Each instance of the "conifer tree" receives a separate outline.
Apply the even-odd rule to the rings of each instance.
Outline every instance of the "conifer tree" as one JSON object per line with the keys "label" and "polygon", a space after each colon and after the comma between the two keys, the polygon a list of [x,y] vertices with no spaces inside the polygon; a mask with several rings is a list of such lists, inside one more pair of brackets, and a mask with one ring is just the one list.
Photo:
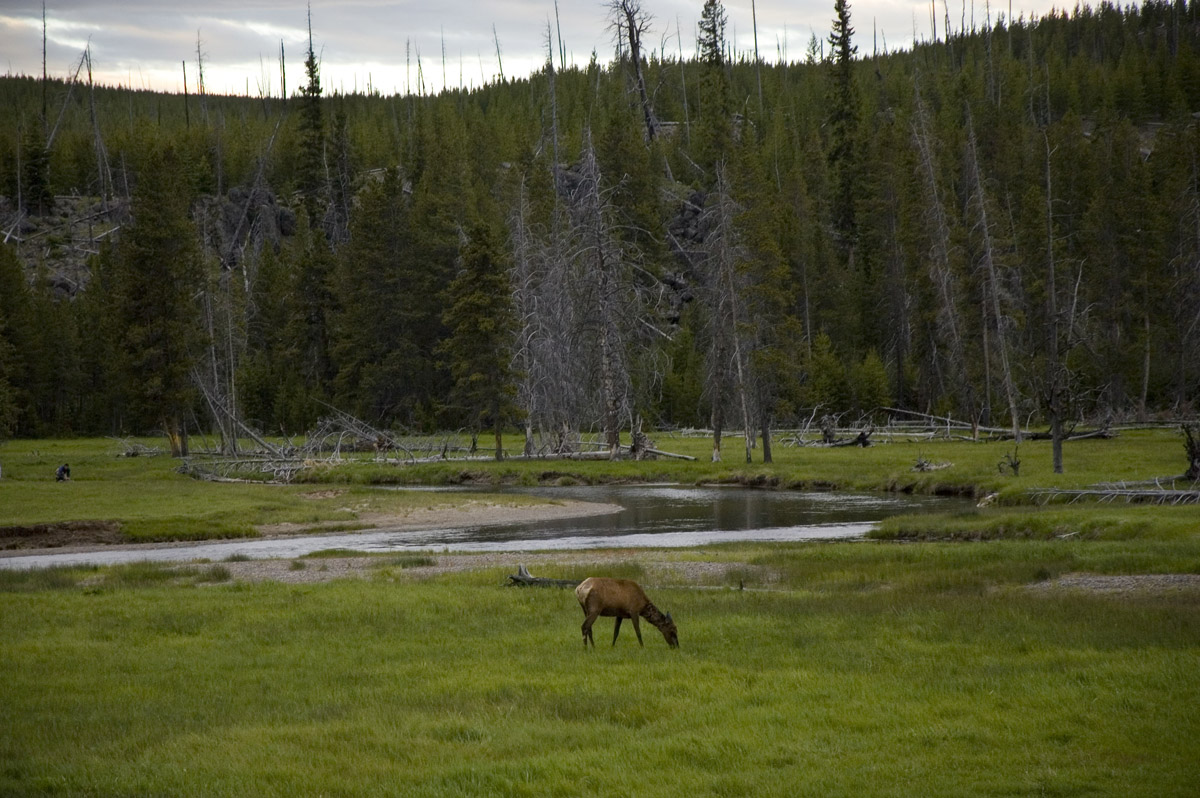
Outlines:
{"label": "conifer tree", "polygon": [[403,193],[402,177],[398,169],[389,169],[381,182],[372,183],[364,190],[354,216],[350,241],[340,250],[332,285],[337,307],[332,315],[332,357],[336,367],[333,389],[335,405],[373,421],[413,423],[417,407],[424,398],[429,367],[429,354],[419,351],[420,329],[433,303],[420,289],[419,262],[413,260],[413,235],[410,210]]}
{"label": "conifer tree", "polygon": [[701,15],[697,45],[703,70],[700,91],[700,108],[694,162],[706,171],[703,180],[712,181],[715,177],[716,164],[728,158],[733,146],[733,102],[724,49],[725,45],[726,12],[720,0],[706,0]]}
{"label": "conifer tree", "polygon": [[50,153],[45,144],[40,129],[36,126],[27,126],[20,145],[21,163],[19,192],[22,210],[31,215],[39,216],[49,213],[53,207],[54,199],[49,179]]}
{"label": "conifer tree", "polygon": [[186,423],[194,396],[190,375],[199,334],[199,318],[194,298],[200,287],[202,273],[196,231],[188,215],[189,196],[181,190],[182,168],[178,154],[169,147],[151,151],[144,162],[132,207],[133,221],[123,229],[115,263],[112,312],[116,328],[120,330],[120,375],[130,394],[130,423],[138,433],[151,425],[162,427],[168,438],[173,456],[186,456],[188,449]]}
{"label": "conifer tree", "polygon": [[289,310],[285,324],[286,356],[289,389],[280,398],[288,409],[282,414],[291,421],[291,429],[298,431],[313,423],[320,414],[320,403],[328,400],[330,388],[335,372],[335,365],[331,351],[333,345],[330,318],[336,311],[335,295],[331,287],[334,257],[320,228],[312,226],[306,212],[302,212],[299,217],[295,241],[290,250],[288,287],[290,295]]}
{"label": "conifer tree", "polygon": [[503,459],[502,430],[513,417],[515,389],[511,361],[516,322],[513,311],[510,273],[497,232],[489,223],[481,221],[472,226],[463,245],[459,271],[448,287],[443,321],[448,329],[448,336],[439,347],[439,352],[446,357],[453,382],[450,393],[451,400],[474,432],[490,427],[494,435],[496,460]]}
{"label": "conifer tree", "polygon": [[30,399],[25,384],[27,371],[25,359],[30,331],[29,292],[21,264],[10,246],[0,246],[0,437],[22,431],[19,423],[23,410],[30,407]]}
{"label": "conifer tree", "polygon": [[4,323],[0,318],[0,440],[12,435],[15,428],[17,415],[19,406],[15,389],[10,379],[10,375],[15,371],[15,349],[5,336]]}
{"label": "conifer tree", "polygon": [[831,76],[829,94],[829,159],[835,173],[835,192],[833,198],[833,222],[844,247],[851,247],[855,233],[855,195],[856,167],[858,162],[856,141],[859,111],[859,100],[854,81],[853,69],[857,46],[851,44],[854,30],[851,25],[850,0],[835,0],[835,15],[829,40],[831,51]]}
{"label": "conifer tree", "polygon": [[[781,221],[784,215],[778,192],[767,178],[763,154],[748,134],[743,138],[738,149],[734,175],[734,190],[742,209],[734,221],[742,258],[737,268],[742,273],[744,317],[739,335],[745,338],[748,355],[748,379],[758,430],[761,436],[763,462],[772,462],[770,430],[774,419],[792,413],[792,387],[800,378],[799,352],[802,335],[800,326],[791,314],[795,300],[787,263],[780,244]],[[747,427],[747,439],[752,434]]]}
{"label": "conifer tree", "polygon": [[304,203],[311,223],[320,221],[324,216],[329,184],[326,167],[326,142],[322,104],[322,89],[320,81],[320,67],[314,52],[310,8],[308,18],[308,46],[305,63],[306,84],[301,87],[300,122],[300,134],[298,166],[299,188],[304,196]]}

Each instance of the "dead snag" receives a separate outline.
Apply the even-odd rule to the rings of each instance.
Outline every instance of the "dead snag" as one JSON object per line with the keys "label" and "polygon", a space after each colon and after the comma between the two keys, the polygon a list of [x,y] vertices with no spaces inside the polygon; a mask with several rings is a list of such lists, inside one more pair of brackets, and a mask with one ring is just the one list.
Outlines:
{"label": "dead snag", "polygon": [[1184,478],[1193,481],[1200,481],[1200,423],[1180,425],[1184,436],[1184,446],[1188,461],[1188,469],[1184,474]]}

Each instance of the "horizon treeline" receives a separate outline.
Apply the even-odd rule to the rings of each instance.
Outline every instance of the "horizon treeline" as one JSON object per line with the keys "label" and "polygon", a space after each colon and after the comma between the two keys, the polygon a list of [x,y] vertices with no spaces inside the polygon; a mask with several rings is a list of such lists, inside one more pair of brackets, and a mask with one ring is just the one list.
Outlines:
{"label": "horizon treeline", "polygon": [[0,434],[26,437],[166,431],[181,453],[189,430],[217,433],[229,445],[247,433],[300,435],[336,408],[380,427],[525,431],[527,451],[566,446],[582,433],[598,433],[614,448],[619,435],[676,426],[713,429],[716,456],[724,428],[765,433],[828,417],[844,424],[867,421],[892,407],[1007,428],[1043,423],[1059,434],[1076,421],[1196,412],[1200,366],[1200,2],[1105,4],[1029,20],[999,21],[900,51],[867,54],[846,0],[832,7],[833,34],[791,64],[730,58],[719,1],[699,3],[698,57],[683,61],[641,45],[657,24],[635,0],[605,2],[621,43],[613,63],[562,68],[551,45],[545,69],[532,76],[433,95],[328,94],[310,45],[299,90],[291,98],[167,94],[17,77],[0,78],[0,186],[5,243],[0,250]]}

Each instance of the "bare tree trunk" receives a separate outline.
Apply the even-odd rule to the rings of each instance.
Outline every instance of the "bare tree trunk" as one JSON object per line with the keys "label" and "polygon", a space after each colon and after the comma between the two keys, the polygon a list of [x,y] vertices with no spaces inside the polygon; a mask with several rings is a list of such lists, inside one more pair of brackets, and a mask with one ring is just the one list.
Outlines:
{"label": "bare tree trunk", "polygon": [[611,336],[606,329],[601,336],[601,368],[602,394],[604,410],[603,423],[606,443],[609,449],[610,459],[616,459],[619,454],[620,446],[620,400],[618,394],[616,372],[613,357]]}
{"label": "bare tree trunk", "polygon": [[763,463],[773,463],[770,432],[770,420],[768,414],[760,411],[762,445],[763,453]]}
{"label": "bare tree trunk", "polygon": [[611,25],[618,30],[618,40],[622,31],[628,44],[635,85],[643,115],[647,141],[654,141],[658,136],[659,124],[647,91],[642,62],[641,40],[649,25],[649,16],[642,10],[640,0],[610,0],[609,9]]}
{"label": "bare tree trunk", "polygon": [[960,313],[959,282],[955,275],[950,254],[951,229],[940,195],[932,134],[929,130],[927,114],[918,89],[916,97],[916,113],[913,125],[913,136],[920,162],[920,172],[927,191],[925,213],[932,245],[928,262],[931,280],[938,297],[937,326],[938,337],[948,350],[946,361],[949,380],[957,385],[963,399],[963,410],[969,418],[976,418],[977,404],[975,394],[968,377]]}
{"label": "bare tree trunk", "polygon": [[973,194],[978,216],[978,227],[983,248],[982,263],[986,275],[985,286],[988,302],[996,327],[997,347],[1001,368],[1001,377],[1009,409],[1014,440],[1019,443],[1021,439],[1020,419],[1015,382],[1009,361],[1007,338],[1004,332],[1006,318],[1002,311],[997,259],[989,221],[985,188],[979,163],[977,147],[969,108],[967,114],[968,137],[967,148],[967,165],[974,190]]}
{"label": "bare tree trunk", "polygon": [[1047,251],[1046,300],[1047,328],[1046,341],[1047,363],[1047,407],[1052,446],[1052,471],[1057,474],[1063,473],[1063,402],[1062,367],[1059,350],[1059,330],[1054,249],[1053,206],[1051,159],[1052,153],[1047,135],[1043,129],[1045,146]]}
{"label": "bare tree trunk", "polygon": [[[1144,422],[1147,417],[1147,406],[1151,369],[1151,319],[1147,309],[1144,319],[1144,337],[1142,380],[1138,408],[1138,420]],[[1149,301],[1147,297],[1146,306],[1149,307]]]}
{"label": "bare tree trunk", "polygon": [[759,112],[763,113],[764,107],[761,73],[761,59],[759,53],[757,30],[756,7],[755,1],[751,0],[752,14],[752,22],[754,49],[754,58],[755,62]]}
{"label": "bare tree trunk", "polygon": [[161,423],[169,444],[172,457],[180,458],[189,456],[189,449],[187,432],[177,413],[172,413],[161,418]]}
{"label": "bare tree trunk", "polygon": [[711,421],[713,436],[713,450],[711,458],[712,462],[721,462],[721,440],[723,431],[724,411],[721,403],[723,399],[718,388],[713,398],[713,407],[711,415]]}
{"label": "bare tree trunk", "polygon": [[1185,451],[1188,461],[1188,467],[1183,477],[1195,481],[1200,481],[1200,424],[1184,424],[1181,428],[1184,435],[1184,443]]}
{"label": "bare tree trunk", "polygon": [[682,37],[678,17],[677,18],[677,37],[679,48],[679,58],[682,98],[683,100],[685,141],[689,147],[691,146],[690,131],[690,120],[687,97],[686,80],[686,71],[682,48]]}
{"label": "bare tree trunk", "polygon": [[582,279],[576,281],[575,289],[582,312],[578,331],[595,358],[599,357],[600,420],[611,457],[619,455],[621,421],[630,405],[631,381],[627,360],[627,350],[632,339],[629,319],[640,318],[639,299],[627,276],[627,254],[614,233],[613,210],[601,187],[601,176],[589,132],[585,132],[585,144],[579,172],[580,182],[571,199],[572,224],[579,247],[575,254]]}
{"label": "bare tree trunk", "polygon": [[112,194],[112,177],[108,162],[107,154],[101,134],[96,109],[92,76],[92,64],[89,47],[84,53],[87,61],[89,94],[89,110],[93,128],[94,146],[96,158],[99,184],[98,189],[101,199],[101,209],[106,212],[108,208],[108,201]]}
{"label": "bare tree trunk", "polygon": [[556,75],[554,67],[554,59],[553,46],[549,24],[547,20],[546,40],[548,53],[547,68],[551,108],[551,130],[553,161],[552,174],[554,179],[555,197],[557,202],[557,189],[559,182],[560,156],[559,151],[558,114],[556,83]]}
{"label": "bare tree trunk", "polygon": [[737,270],[743,254],[734,220],[740,210],[730,192],[723,164],[717,164],[717,183],[707,212],[711,219],[711,229],[704,243],[705,298],[709,315],[710,352],[708,365],[710,390],[715,402],[724,392],[716,388],[732,382],[741,416],[745,439],[746,462],[751,462],[755,426],[748,393],[750,389],[746,362],[747,356],[741,339],[742,291]]}

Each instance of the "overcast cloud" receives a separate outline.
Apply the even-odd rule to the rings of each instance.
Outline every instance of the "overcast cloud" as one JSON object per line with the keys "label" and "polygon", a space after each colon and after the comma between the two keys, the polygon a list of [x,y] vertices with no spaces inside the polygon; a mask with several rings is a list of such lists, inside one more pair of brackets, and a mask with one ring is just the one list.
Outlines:
{"label": "overcast cloud", "polygon": [[[301,84],[307,37],[306,6],[302,0],[53,0],[47,3],[47,67],[51,77],[69,77],[90,42],[94,79],[104,83],[167,91],[183,91],[183,61],[187,61],[188,90],[195,91],[198,38],[209,93],[279,93],[279,52],[281,39],[285,50],[289,94]],[[555,26],[555,0],[442,1],[312,0],[313,43],[322,64],[322,83],[327,91],[365,90],[369,83],[384,94],[418,89],[418,60],[426,91],[438,91],[443,84],[472,87],[496,78],[501,63],[506,77],[523,77],[540,68],[545,61],[547,25]],[[828,38],[834,0],[756,0],[759,54],[766,60],[802,60],[810,37]],[[873,47],[897,49],[929,36],[929,3],[906,0],[862,0],[850,6],[860,55],[870,54]],[[0,0],[0,68],[8,74],[41,75],[42,4]],[[614,49],[603,0],[558,0],[558,17],[568,63],[586,65],[594,51],[602,62],[611,59]],[[695,25],[704,0],[641,0],[653,19],[645,47],[691,56],[695,49]],[[751,1],[726,2],[727,36],[741,53],[754,51]],[[987,8],[982,1],[952,11],[952,23],[982,24]],[[1047,0],[1020,0],[1012,5],[1012,14],[1044,13],[1053,4]]]}

